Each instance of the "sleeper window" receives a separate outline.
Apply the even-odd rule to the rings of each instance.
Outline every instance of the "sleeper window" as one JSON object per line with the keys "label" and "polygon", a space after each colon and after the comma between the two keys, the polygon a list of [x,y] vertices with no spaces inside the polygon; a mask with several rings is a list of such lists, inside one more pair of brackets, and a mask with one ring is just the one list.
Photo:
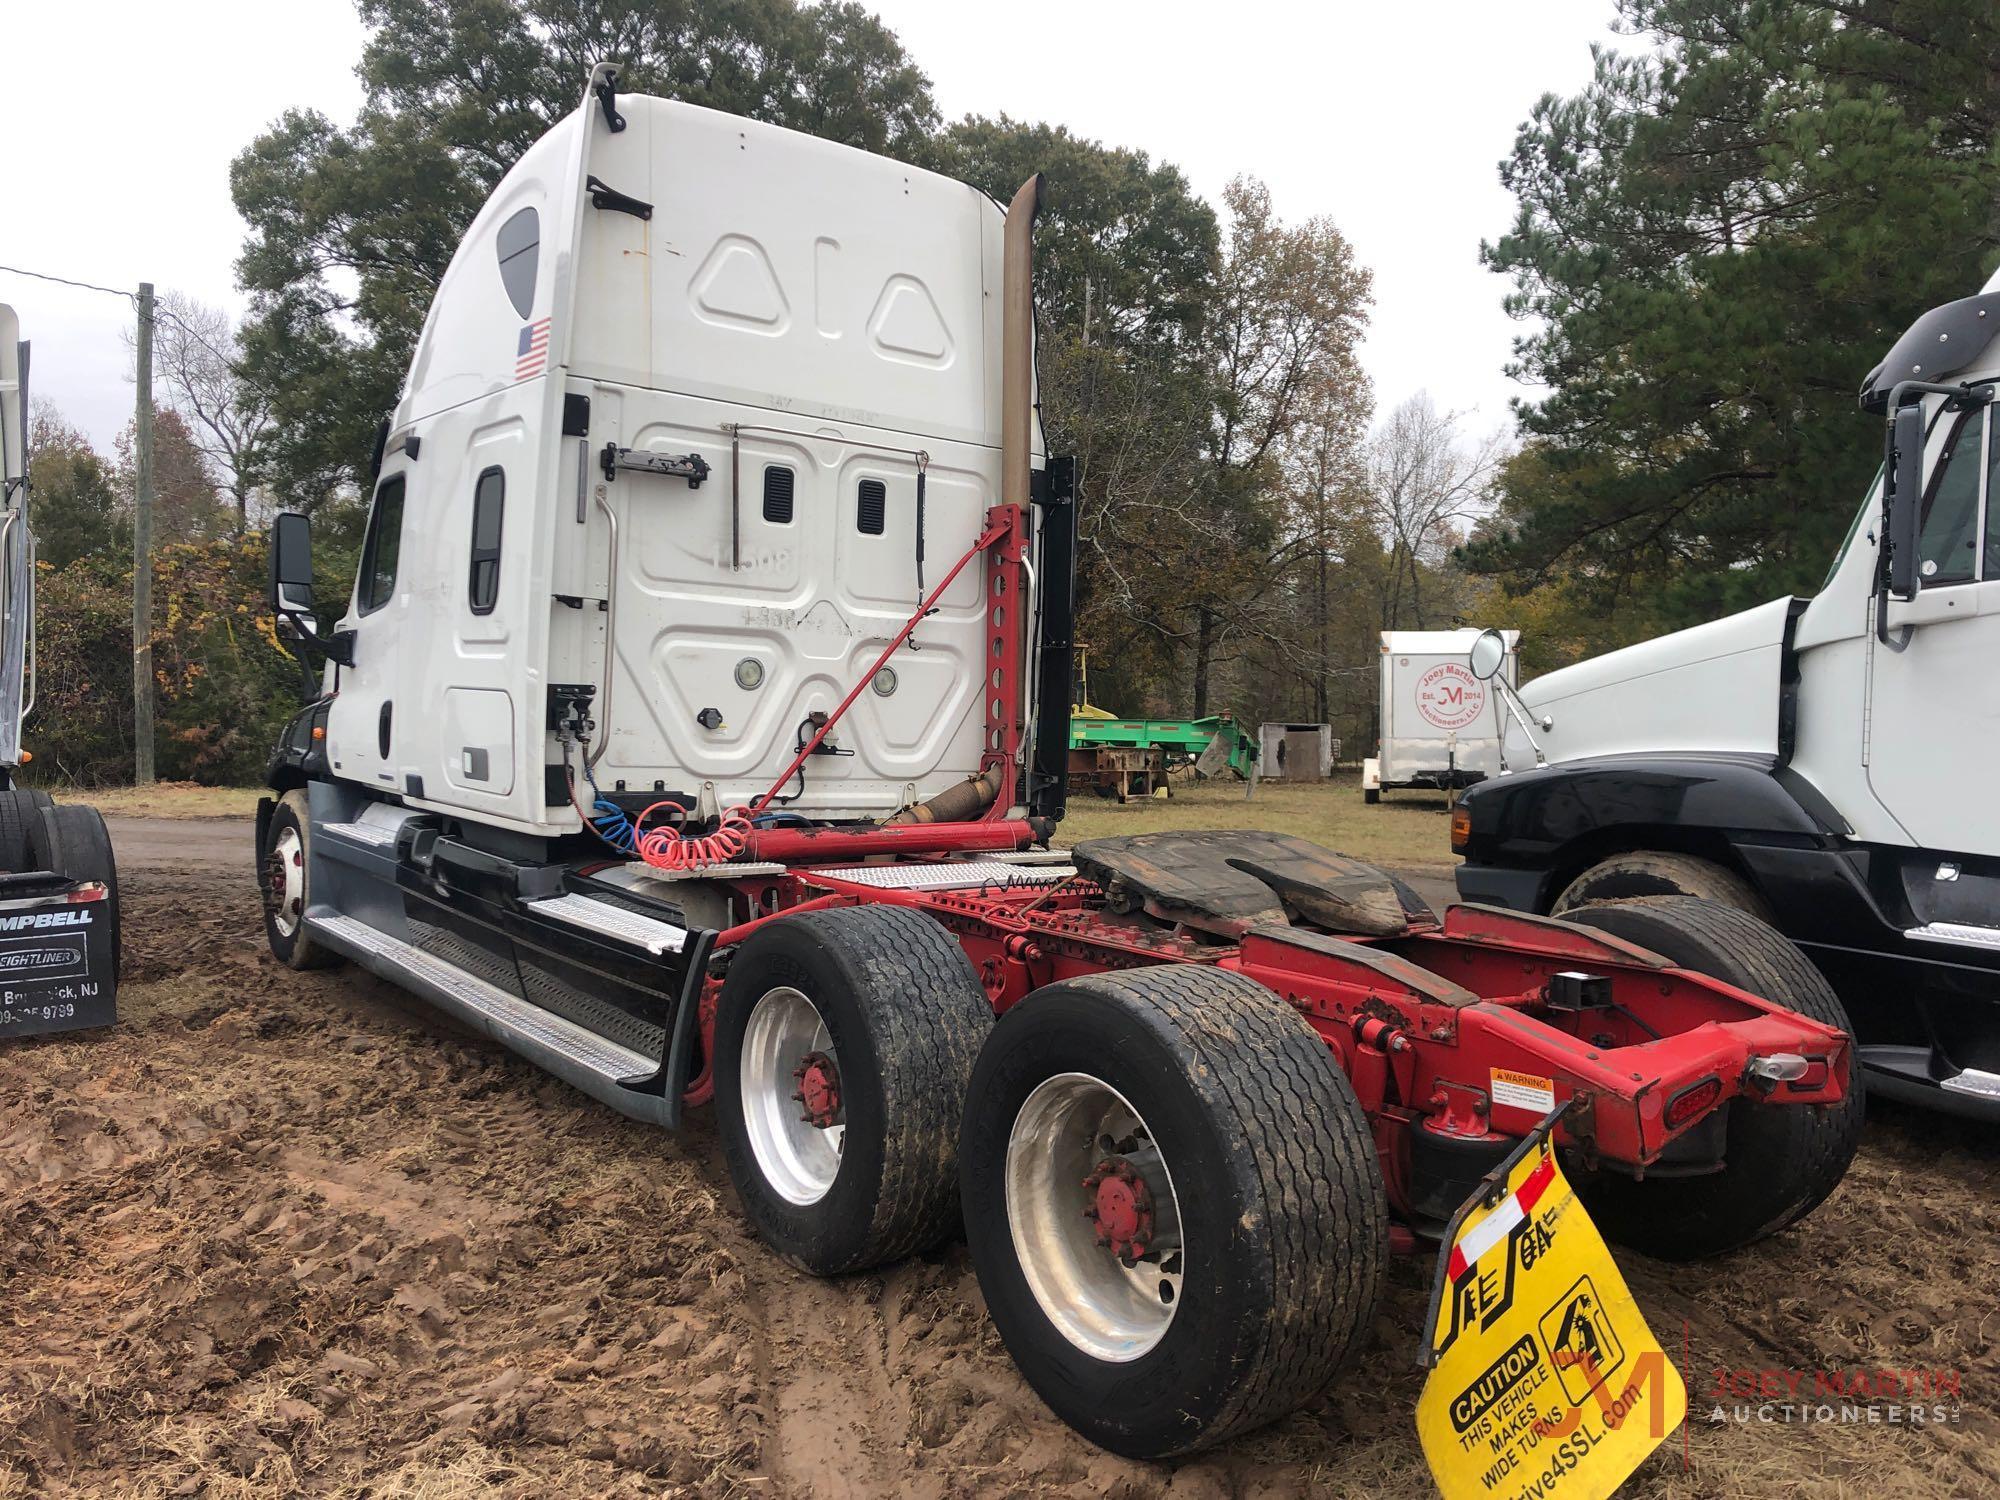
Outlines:
{"label": "sleeper window", "polygon": [[1926,494],[1920,548],[1920,570],[1925,588],[1967,582],[1975,578],[1978,513],[1984,465],[1985,408],[1963,413],[1951,432]]}
{"label": "sleeper window", "polygon": [[357,593],[360,613],[365,615],[379,609],[393,597],[397,575],[404,507],[405,483],[403,476],[397,475],[384,480],[377,490],[365,538]]}
{"label": "sleeper window", "polygon": [[515,310],[524,319],[529,317],[534,302],[539,246],[538,214],[533,207],[520,209],[501,225],[496,238],[496,247],[502,283]]}
{"label": "sleeper window", "polygon": [[492,467],[481,473],[476,485],[473,508],[468,596],[472,614],[490,614],[496,606],[499,580],[505,481],[503,469]]}

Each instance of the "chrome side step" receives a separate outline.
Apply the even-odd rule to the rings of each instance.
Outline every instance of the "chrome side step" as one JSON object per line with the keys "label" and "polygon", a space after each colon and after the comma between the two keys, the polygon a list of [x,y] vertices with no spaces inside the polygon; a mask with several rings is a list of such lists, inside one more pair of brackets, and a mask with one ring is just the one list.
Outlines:
{"label": "chrome side step", "polygon": [[382,848],[393,847],[396,841],[398,829],[395,825],[356,821],[343,823],[329,823],[321,825],[319,831],[333,834],[351,841]]}
{"label": "chrome side step", "polygon": [[1954,1076],[1940,1080],[1939,1085],[1942,1089],[2000,1103],[2000,1073],[1971,1068],[1967,1068]]}
{"label": "chrome side step", "polygon": [[687,929],[580,894],[571,894],[524,903],[526,910],[539,916],[598,933],[641,948],[655,955],[683,952],[688,936]]}
{"label": "chrome side step", "polygon": [[507,992],[415,946],[346,916],[307,914],[307,926],[316,939],[379,976],[416,993],[474,1029],[494,1038],[536,1065],[628,1116],[657,1124],[671,1124],[665,1097],[625,1087],[623,1081],[649,1078],[659,1070],[662,1060],[644,1056]]}
{"label": "chrome side step", "polygon": [[1983,949],[2000,950],[2000,928],[1960,923],[1933,922],[1924,926],[1907,930],[1905,936],[1915,939]]}

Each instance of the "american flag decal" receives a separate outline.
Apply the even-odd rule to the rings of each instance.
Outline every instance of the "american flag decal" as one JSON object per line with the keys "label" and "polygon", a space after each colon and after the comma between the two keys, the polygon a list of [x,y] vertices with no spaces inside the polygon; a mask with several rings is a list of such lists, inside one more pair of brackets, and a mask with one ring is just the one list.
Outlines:
{"label": "american flag decal", "polygon": [[516,380],[524,379],[542,372],[546,366],[551,318],[546,317],[521,328],[517,346]]}

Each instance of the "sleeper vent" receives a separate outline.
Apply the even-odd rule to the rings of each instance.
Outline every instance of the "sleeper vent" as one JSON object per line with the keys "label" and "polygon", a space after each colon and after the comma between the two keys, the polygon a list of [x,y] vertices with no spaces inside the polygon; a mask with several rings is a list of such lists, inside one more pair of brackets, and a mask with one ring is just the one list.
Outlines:
{"label": "sleeper vent", "polygon": [[764,521],[776,524],[790,524],[794,516],[794,471],[789,467],[772,465],[763,470],[763,490],[762,513]]}
{"label": "sleeper vent", "polygon": [[883,535],[885,524],[886,493],[883,482],[874,478],[860,481],[858,502],[857,523],[860,532],[873,535]]}

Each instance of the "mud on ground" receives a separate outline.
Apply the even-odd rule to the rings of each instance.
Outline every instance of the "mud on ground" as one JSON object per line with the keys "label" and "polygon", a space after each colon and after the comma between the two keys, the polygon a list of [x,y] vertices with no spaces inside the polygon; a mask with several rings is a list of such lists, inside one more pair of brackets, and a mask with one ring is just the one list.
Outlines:
{"label": "mud on ground", "polygon": [[[1427,1263],[1398,1263],[1369,1345],[1343,1380],[1290,1420],[1178,1467],[1122,1462],[1088,1447],[1050,1417],[1014,1372],[989,1324],[962,1244],[871,1275],[819,1283],[764,1253],[740,1216],[705,1119],[675,1138],[626,1121],[353,971],[294,976],[265,956],[248,872],[165,859],[127,874],[125,1017],[114,1032],[0,1046],[0,1493],[410,1496],[687,1493],[706,1495],[1423,1495],[1431,1492],[1414,1439],[1412,1350],[1423,1312]],[[1626,1492],[1660,1496],[2000,1494],[1995,1287],[2000,1285],[2000,1148],[1977,1128],[1883,1108],[1871,1122],[1860,1161],[1833,1200],[1801,1228],[1715,1265],[1687,1270],[1623,1256],[1635,1292],[1668,1347],[1688,1345],[1693,1426],[1652,1458]],[[1713,1370],[1956,1370],[1964,1383],[1958,1421],[1935,1427],[1710,1423]]]}

